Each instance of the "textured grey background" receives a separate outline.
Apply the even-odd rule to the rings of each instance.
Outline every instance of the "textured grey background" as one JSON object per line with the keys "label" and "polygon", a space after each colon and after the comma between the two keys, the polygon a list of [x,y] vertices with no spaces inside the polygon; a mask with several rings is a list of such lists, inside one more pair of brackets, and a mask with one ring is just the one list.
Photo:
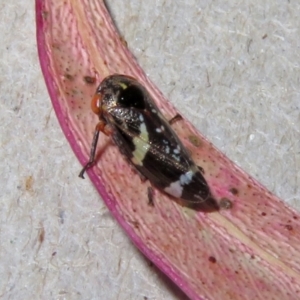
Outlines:
{"label": "textured grey background", "polygon": [[[1,100],[0,155],[1,163],[0,202],[0,296],[4,299],[137,299],[181,299],[185,298],[137,251],[110,215],[89,181],[80,180],[77,176],[80,166],[61,131],[52,108],[40,69],[36,50],[34,5],[31,0],[0,1],[0,84]],[[300,44],[299,25],[300,5],[298,1],[219,0],[179,1],[165,0],[151,2],[138,0],[123,1],[111,0],[109,4],[118,26],[129,46],[148,75],[183,114],[211,141],[241,167],[256,178],[276,194],[295,207],[300,198],[300,94]]]}

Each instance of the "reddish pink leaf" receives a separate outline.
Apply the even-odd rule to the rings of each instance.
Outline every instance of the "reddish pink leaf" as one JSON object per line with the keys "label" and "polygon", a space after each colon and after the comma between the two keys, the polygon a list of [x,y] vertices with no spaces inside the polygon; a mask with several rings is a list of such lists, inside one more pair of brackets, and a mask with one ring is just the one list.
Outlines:
{"label": "reddish pink leaf", "polygon": [[[300,241],[300,216],[237,167],[197,132],[188,121],[175,123],[174,128],[199,165],[205,169],[205,175],[214,195],[219,202],[230,200],[233,208],[219,212],[206,214],[181,207],[166,196],[156,191],[154,207],[148,205],[147,192],[148,182],[142,183],[139,177],[128,165],[118,150],[107,137],[100,136],[98,164],[89,171],[89,175],[111,212],[139,249],[176,283],[191,299],[299,299]],[[41,65],[56,114],[65,134],[78,158],[83,164],[87,161],[93,132],[98,119],[90,112],[90,100],[99,82],[108,74],[119,73],[131,75],[145,85],[166,117],[171,118],[176,112],[172,106],[149,80],[137,64],[124,42],[117,34],[103,1],[66,1],[36,0],[38,47]]]}

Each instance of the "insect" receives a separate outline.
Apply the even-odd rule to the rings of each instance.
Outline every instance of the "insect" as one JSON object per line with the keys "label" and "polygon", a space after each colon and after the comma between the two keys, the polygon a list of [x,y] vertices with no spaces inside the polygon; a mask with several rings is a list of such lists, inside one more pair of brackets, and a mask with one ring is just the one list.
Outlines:
{"label": "insect", "polygon": [[204,177],[202,168],[197,166],[169,123],[162,114],[146,89],[135,79],[128,76],[115,74],[107,77],[100,83],[91,104],[93,112],[99,116],[99,120],[95,130],[89,160],[82,170],[79,175],[82,179],[86,170],[94,164],[97,144],[100,131],[111,137],[120,151],[134,167],[143,180],[149,180],[152,186],[175,198],[183,200],[185,205],[194,207],[204,211],[213,211],[219,209],[216,201],[212,196],[208,185]]}

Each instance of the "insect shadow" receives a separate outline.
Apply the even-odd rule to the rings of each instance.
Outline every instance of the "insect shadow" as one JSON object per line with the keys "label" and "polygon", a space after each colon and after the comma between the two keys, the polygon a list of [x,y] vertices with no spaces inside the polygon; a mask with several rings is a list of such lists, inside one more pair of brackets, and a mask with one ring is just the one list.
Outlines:
{"label": "insect shadow", "polygon": [[192,203],[184,200],[175,198],[172,197],[172,201],[173,200],[180,205],[200,212],[209,213],[215,212],[220,210],[220,207],[217,201],[211,196],[203,202]]}

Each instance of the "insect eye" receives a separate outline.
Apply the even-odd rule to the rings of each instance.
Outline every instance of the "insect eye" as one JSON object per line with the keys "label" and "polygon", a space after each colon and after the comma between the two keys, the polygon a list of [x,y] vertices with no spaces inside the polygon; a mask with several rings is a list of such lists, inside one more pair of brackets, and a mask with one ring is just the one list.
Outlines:
{"label": "insect eye", "polygon": [[145,109],[145,106],[144,95],[141,89],[136,86],[130,86],[125,89],[121,91],[119,96],[118,103],[123,106],[126,107],[133,107],[139,109]]}

